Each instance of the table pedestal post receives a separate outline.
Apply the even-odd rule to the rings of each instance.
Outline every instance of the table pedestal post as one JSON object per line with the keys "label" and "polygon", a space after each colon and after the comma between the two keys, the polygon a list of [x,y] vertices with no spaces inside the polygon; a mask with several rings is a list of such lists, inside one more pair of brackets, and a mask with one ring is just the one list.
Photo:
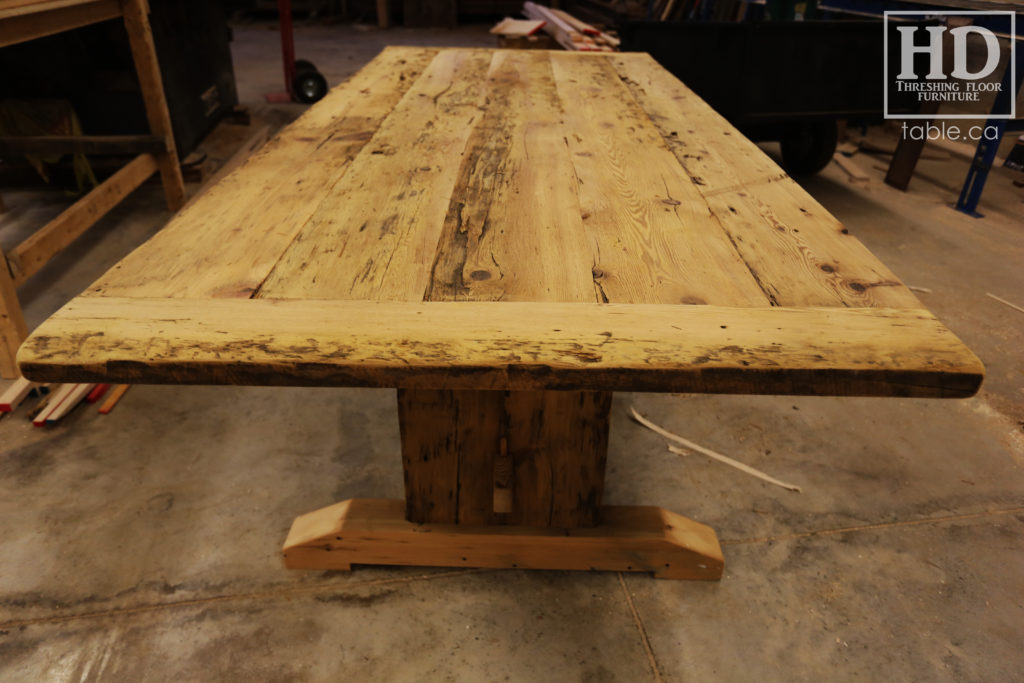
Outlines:
{"label": "table pedestal post", "polygon": [[498,524],[544,527],[593,527],[599,522],[608,439],[611,392],[398,390],[398,400],[406,494],[406,519],[415,523]]}
{"label": "table pedestal post", "polygon": [[398,390],[398,401],[406,501],[352,499],[296,518],[284,547],[285,565],[290,568],[349,569],[352,564],[377,564],[650,571],[663,578],[720,579],[724,561],[713,529],[655,506],[601,506],[609,426],[611,392],[434,390]]}

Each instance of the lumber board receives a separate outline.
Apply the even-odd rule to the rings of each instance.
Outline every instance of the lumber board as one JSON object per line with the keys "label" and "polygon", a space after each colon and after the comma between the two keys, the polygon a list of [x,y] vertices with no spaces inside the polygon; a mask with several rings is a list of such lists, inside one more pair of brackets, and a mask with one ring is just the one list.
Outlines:
{"label": "lumber board", "polygon": [[63,400],[51,411],[46,414],[45,420],[46,424],[51,424],[61,419],[69,413],[91,392],[95,385],[84,383],[74,385]]}
{"label": "lumber board", "polygon": [[735,307],[666,305],[508,302],[393,302],[282,300],[203,300],[79,297],[65,306],[33,333],[19,351],[18,362],[25,376],[35,381],[66,379],[83,382],[199,383],[517,390],[563,389],[608,391],[621,390],[713,393],[963,397],[976,392],[984,372],[981,362],[931,314],[922,309]]}
{"label": "lumber board", "polygon": [[98,409],[98,414],[109,414],[116,406],[130,388],[131,384],[118,384],[110,393],[110,394]]}
{"label": "lumber board", "polygon": [[100,400],[110,388],[111,384],[101,383],[95,385],[93,389],[89,393],[86,398],[87,403],[94,403]]}
{"label": "lumber board", "polygon": [[581,37],[575,30],[545,7],[531,2],[524,2],[523,14],[531,19],[544,22],[543,30],[549,34],[561,45],[567,50],[572,51],[577,50],[577,39]]}
{"label": "lumber board", "polygon": [[403,501],[378,499],[352,499],[297,517],[282,548],[286,568],[350,570],[353,564],[436,566],[653,572],[656,578],[703,580],[720,580],[725,562],[716,533],[709,527],[663,509],[650,506],[609,506],[602,508],[602,525],[590,528],[537,528],[526,526],[418,525],[402,518]]}
{"label": "lumber board", "polygon": [[122,16],[121,0],[60,0],[51,2],[37,2],[7,7],[0,5],[0,47],[16,44]]}
{"label": "lumber board", "polygon": [[20,285],[44,266],[57,253],[70,244],[116,206],[158,169],[156,158],[151,154],[145,152],[137,157],[26,239],[8,254],[7,259],[15,276],[15,284]]}
{"label": "lumber board", "polygon": [[506,17],[501,21],[490,29],[489,33],[509,37],[523,37],[533,35],[542,28],[546,23],[542,20],[522,20]]}
{"label": "lumber board", "polygon": [[37,427],[44,427],[50,415],[54,414],[64,404],[79,385],[74,383],[64,383],[55,388],[45,403],[44,407],[33,416],[33,425]]}
{"label": "lumber board", "polygon": [[557,9],[550,9],[549,11],[577,31],[583,34],[594,36],[600,36],[601,32],[589,24],[580,20],[574,16],[564,11]]}
{"label": "lumber board", "polygon": [[16,288],[17,284],[9,269],[8,258],[0,248],[0,377],[7,379],[15,379],[20,376],[15,360],[17,349],[29,334],[17,295]]}
{"label": "lumber board", "polygon": [[[663,139],[659,146],[667,145],[678,159],[673,165],[664,161],[664,152],[655,155],[670,182],[697,186],[697,195],[689,191],[690,201],[704,200],[708,208],[687,218],[691,225],[672,233],[674,240],[687,239],[687,251],[698,252],[701,241],[713,236],[719,252],[737,252],[738,266],[748,271],[769,301],[783,305],[847,305],[920,306],[915,297],[810,197],[797,187],[769,158],[645,55],[616,55],[610,62],[618,72],[608,77],[625,77],[630,93],[618,85],[619,109],[642,121],[646,118],[658,127]],[[252,296],[275,261],[280,258],[279,273],[304,266],[297,250],[283,259],[281,255],[303,222],[303,216],[282,215],[282,208],[293,208],[301,197],[305,211],[312,213],[325,188],[322,169],[316,168],[314,158],[303,164],[297,159],[288,159],[301,176],[307,167],[322,182],[309,184],[309,177],[298,178],[300,198],[289,198],[279,207],[281,166],[273,170],[274,185],[251,183],[262,195],[253,198],[253,187],[241,188],[229,178],[218,187],[231,192],[217,193],[219,203],[207,202],[177,220],[93,287],[89,293],[185,296]],[[545,104],[542,97],[540,105],[517,121],[502,123],[498,98],[484,112],[470,137],[470,151],[488,149],[477,157],[496,172],[489,181],[479,172],[480,183],[472,184],[473,174],[463,172],[453,187],[444,220],[457,222],[464,216],[487,216],[492,203],[487,184],[502,186],[511,165],[500,156],[519,142],[516,134],[508,144],[501,137],[544,126],[549,140],[561,133],[566,147],[542,156],[545,165],[555,164],[556,173],[544,174],[546,178],[560,178],[566,166],[587,168],[587,154],[603,155],[606,149],[627,150],[636,155],[638,147],[613,128],[592,149],[582,149],[576,123],[587,118],[575,113],[578,103],[570,100],[565,103],[570,118],[552,127],[541,112]],[[596,221],[589,240],[567,239],[577,247],[569,251],[519,249],[520,259],[515,268],[505,268],[501,278],[490,277],[488,281],[468,281],[479,291],[490,289],[494,297],[510,296],[504,284],[515,277],[526,278],[536,271],[531,260],[536,253],[556,254],[570,264],[565,270],[578,273],[581,260],[594,265],[598,258],[617,258],[629,272],[598,268],[597,273],[606,280],[605,297],[615,286],[614,279],[644,279],[662,302],[668,298],[656,265],[663,256],[656,241],[649,250],[633,252],[620,246],[618,212],[612,212],[603,223],[583,208],[579,220]],[[605,171],[588,178],[585,191],[602,209],[607,202],[615,202],[630,218],[626,225],[639,225],[645,232],[660,224],[628,193],[633,187],[622,188],[622,174],[644,165],[636,160],[613,158],[591,162]],[[520,200],[517,208],[556,215],[560,207],[573,207],[573,198],[560,193],[532,196],[529,188],[512,187],[509,191]],[[354,270],[347,259],[322,258],[304,272],[319,283],[341,277],[362,277],[357,266]],[[468,231],[449,230],[436,233],[433,214],[425,213],[416,218],[423,233],[443,235],[435,249],[448,254],[463,248],[460,241]],[[707,121],[705,134],[714,144],[696,134],[687,143],[694,152],[684,151],[676,140],[687,128],[663,129],[666,117],[691,117],[695,121]],[[522,158],[512,167],[519,179],[544,167],[532,160],[548,147],[522,145]],[[608,57],[558,52],[557,57],[567,70],[592,62],[605,62]],[[518,69],[522,79],[551,67],[552,53],[537,53],[529,67]],[[376,66],[393,66],[411,54],[407,51],[393,49],[359,75],[375,73]],[[687,278],[703,283],[706,279],[688,273],[703,266],[687,258],[685,265],[670,273],[672,279]],[[558,231],[573,234],[578,219],[566,208],[558,218]],[[716,297],[708,302],[746,305],[750,299],[725,300],[728,289],[701,286]],[[787,186],[786,193],[774,193],[770,212],[762,196],[775,192],[763,187],[781,179]],[[361,244],[374,249],[402,243],[387,235],[374,243],[367,234]],[[236,236],[253,222],[265,227],[260,235],[246,240]],[[334,186],[339,197],[367,191],[366,187],[349,189],[343,179]],[[377,195],[388,191],[380,185],[403,180],[405,174],[377,177]],[[460,298],[450,290],[458,285],[453,271],[441,285],[449,298]],[[295,139],[280,141],[285,148],[308,153]],[[437,270],[432,273],[429,298],[437,298]],[[561,269],[544,268],[545,279],[564,276]],[[248,267],[252,260],[243,250],[259,252],[258,267]],[[415,75],[391,84],[398,93]],[[335,113],[341,105],[336,99],[321,111]],[[513,223],[520,213],[505,213],[500,222]],[[791,225],[778,225],[780,212],[787,212]],[[423,291],[409,285],[408,298],[417,298]],[[325,240],[344,228],[316,233]],[[377,254],[375,263],[388,263],[389,253]],[[320,213],[329,221],[336,220],[326,206]],[[648,97],[651,92],[668,92],[668,97]],[[638,90],[630,84],[642,81],[650,85]],[[704,165],[687,173],[686,165],[696,163]],[[295,287],[276,295],[296,296]],[[512,94],[507,101],[520,102],[525,98]],[[390,188],[395,198],[403,194],[400,189]],[[243,267],[251,272],[234,278]],[[504,224],[490,238],[501,235]],[[413,202],[406,196],[397,204]],[[238,216],[242,212],[256,213],[260,215]],[[424,235],[423,244],[435,238]],[[698,292],[690,301],[703,299]],[[673,194],[664,201],[678,201]],[[490,76],[501,76],[490,68]],[[321,113],[318,105],[310,113]],[[734,276],[717,279],[735,281]],[[260,295],[271,295],[270,287]],[[312,291],[307,296],[324,296]],[[650,132],[651,122],[642,129]],[[719,148],[735,151],[715,152]],[[788,206],[773,204],[780,200]],[[586,285],[596,289],[597,282]],[[750,294],[748,281],[744,290]]]}
{"label": "lumber board", "polygon": [[162,137],[151,135],[121,135],[87,136],[0,136],[0,156],[16,154],[34,154],[43,155],[80,153],[84,154],[111,155],[136,154],[143,152],[156,152],[164,150],[165,142]]}
{"label": "lumber board", "polygon": [[16,409],[17,407],[32,390],[36,384],[23,377],[18,377],[0,396],[0,412],[10,412]]}
{"label": "lumber board", "polygon": [[252,156],[245,163],[172,219],[165,228],[94,283],[85,294],[112,296],[146,296],[248,298],[257,290],[288,246],[346,172],[352,162],[438,50],[387,48],[368,66],[336,88]]}
{"label": "lumber board", "polygon": [[124,23],[141,92],[150,132],[163,138],[165,148],[155,154],[159,168],[167,206],[172,213],[183,207],[186,200],[184,183],[174,140],[174,133],[163,87],[162,78],[148,16],[149,10],[146,0],[121,0]]}

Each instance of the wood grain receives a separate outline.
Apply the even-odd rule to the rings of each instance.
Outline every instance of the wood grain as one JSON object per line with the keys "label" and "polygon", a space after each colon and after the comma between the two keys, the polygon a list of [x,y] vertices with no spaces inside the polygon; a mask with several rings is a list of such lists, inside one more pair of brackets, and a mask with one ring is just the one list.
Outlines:
{"label": "wood grain", "polygon": [[72,301],[34,332],[19,351],[18,362],[26,376],[36,381],[98,381],[338,386],[395,386],[413,388],[530,390],[547,389],[944,397],[972,396],[984,374],[980,361],[929,312],[917,309],[749,308],[668,305],[489,302],[367,302],[357,301],[121,299],[83,296]]}
{"label": "wood grain", "polygon": [[507,452],[512,467],[511,488],[511,509],[503,521],[508,524],[526,526],[547,526],[573,528],[596,526],[600,520],[608,442],[612,392],[542,391],[512,391],[506,395],[505,410],[509,427],[505,435]]}
{"label": "wood grain", "polygon": [[497,51],[486,80],[485,111],[468,140],[432,268],[426,300],[598,301],[592,278],[593,260],[585,247],[587,240],[580,211],[576,182],[561,121],[564,115],[547,54],[528,51]]}
{"label": "wood grain", "polygon": [[483,93],[480,84],[488,70],[493,53],[485,50],[452,50],[439,53],[375,133],[371,144],[356,157],[343,182],[336,185],[287,249],[261,289],[259,296],[269,298],[311,298],[409,300],[421,300],[429,282],[431,266],[460,165],[458,160],[475,122],[480,118]]}
{"label": "wood grain", "polygon": [[399,389],[398,408],[406,497],[406,519],[415,523],[488,524],[497,521],[493,511],[493,458],[500,454],[504,424],[504,393],[499,391],[453,391],[422,389]]}
{"label": "wood grain", "polygon": [[769,157],[692,92],[647,55],[617,55],[609,58],[626,85],[649,116],[685,171],[765,295],[775,305],[788,306],[921,307],[916,297],[827,211],[779,168]]}
{"label": "wood grain", "polygon": [[570,527],[593,526],[599,522],[608,438],[608,421],[611,392],[400,389],[397,394],[406,490],[406,520],[418,523],[476,524],[506,524],[541,527]]}
{"label": "wood grain", "polygon": [[768,303],[750,273],[709,213],[708,207],[658,133],[606,59],[581,60],[551,52],[550,56],[565,115],[569,152],[579,186],[580,202],[593,258],[593,277],[604,301],[620,303],[647,302],[734,305],[756,305]]}
{"label": "wood grain", "polygon": [[182,297],[248,298],[257,290],[289,244],[342,177],[360,150],[368,143],[382,120],[389,114],[437,51],[423,48],[387,49],[373,62],[318,103],[193,204],[181,212],[160,232],[116,265],[89,288],[86,295]]}

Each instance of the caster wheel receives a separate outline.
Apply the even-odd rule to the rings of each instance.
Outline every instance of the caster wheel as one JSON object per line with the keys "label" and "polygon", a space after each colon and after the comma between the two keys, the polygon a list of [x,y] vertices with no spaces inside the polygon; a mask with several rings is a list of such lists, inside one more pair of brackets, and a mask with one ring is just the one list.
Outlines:
{"label": "caster wheel", "polygon": [[294,95],[299,102],[306,103],[313,103],[318,101],[324,97],[328,89],[326,79],[317,71],[313,70],[297,71],[293,84]]}
{"label": "caster wheel", "polygon": [[308,60],[303,59],[299,59],[295,61],[295,68],[296,72],[311,71],[315,71],[317,70],[314,64]]}
{"label": "caster wheel", "polygon": [[807,176],[815,174],[827,166],[836,150],[837,145],[838,131],[836,122],[829,120],[804,124],[793,134],[781,140],[781,150],[784,170],[795,176]]}

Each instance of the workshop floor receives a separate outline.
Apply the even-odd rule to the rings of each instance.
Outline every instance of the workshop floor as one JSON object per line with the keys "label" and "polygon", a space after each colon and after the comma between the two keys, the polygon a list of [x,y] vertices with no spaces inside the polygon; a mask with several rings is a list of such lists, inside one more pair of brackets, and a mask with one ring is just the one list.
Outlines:
{"label": "workshop floor", "polygon": [[[987,291],[1024,305],[1024,233],[1022,193],[1001,170],[988,181],[978,220],[950,210],[969,162],[959,157],[923,161],[907,195],[880,183],[886,159],[856,156],[872,180],[854,185],[834,163],[805,186],[908,284],[931,289],[920,298],[985,361],[989,378],[976,398],[956,401],[625,394],[615,397],[606,502],[659,505],[714,526],[723,541],[727,571],[719,583],[676,582],[614,573],[360,568],[350,573],[285,571],[278,552],[293,517],[347,497],[402,497],[395,398],[393,391],[137,386],[108,417],[83,407],[53,429],[34,429],[21,412],[0,423],[0,681],[120,680],[486,681],[1024,681],[1024,314],[986,296]],[[20,290],[30,325],[37,324],[167,221],[158,186],[144,187]],[[299,56],[312,59],[334,84],[356,70],[386,44],[493,45],[485,26],[448,31],[338,27],[298,27]],[[252,24],[235,28],[234,54],[242,99],[261,115],[286,121],[304,109],[298,105],[266,106],[261,94],[280,89],[277,33]],[[662,439],[626,418],[631,404],[669,429],[804,488],[790,493],[698,455],[683,458],[667,452]],[[4,191],[9,212],[0,219],[0,244],[7,247],[61,208],[54,192]]]}

